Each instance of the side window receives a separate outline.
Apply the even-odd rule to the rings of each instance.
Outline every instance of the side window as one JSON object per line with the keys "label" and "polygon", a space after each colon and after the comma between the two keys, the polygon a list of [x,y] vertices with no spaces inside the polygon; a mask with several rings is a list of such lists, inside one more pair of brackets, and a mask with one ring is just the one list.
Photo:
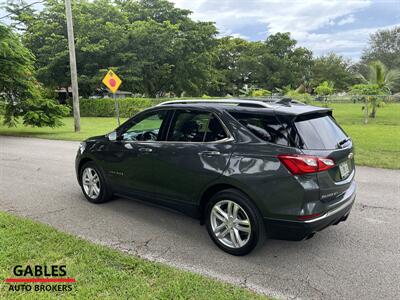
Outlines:
{"label": "side window", "polygon": [[227,138],[227,135],[220,121],[219,120],[215,115],[211,115],[208,126],[208,129],[206,133],[205,142],[209,142],[218,141]]}
{"label": "side window", "polygon": [[159,111],[146,116],[134,124],[129,128],[122,134],[122,140],[127,141],[156,141],[160,139],[159,135],[162,124],[167,115],[167,111]]}
{"label": "side window", "polygon": [[171,127],[168,136],[168,141],[193,142],[211,142],[221,140],[227,137],[227,135],[220,121],[213,114],[206,112],[183,110],[177,110],[174,115]]}
{"label": "side window", "polygon": [[168,141],[193,142],[203,142],[208,125],[210,117],[210,113],[195,111],[177,110],[174,115],[173,121],[168,135]]}

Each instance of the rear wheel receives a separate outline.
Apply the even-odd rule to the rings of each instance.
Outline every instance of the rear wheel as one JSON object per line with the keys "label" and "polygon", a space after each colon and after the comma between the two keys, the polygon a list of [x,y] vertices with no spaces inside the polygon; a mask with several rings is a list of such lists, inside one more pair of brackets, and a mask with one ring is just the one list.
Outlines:
{"label": "rear wheel", "polygon": [[111,195],[108,188],[107,188],[105,180],[99,168],[92,162],[87,162],[81,169],[80,175],[81,187],[84,194],[87,200],[93,203],[103,203],[107,201],[111,198]]}
{"label": "rear wheel", "polygon": [[217,193],[209,202],[206,209],[206,223],[208,232],[212,240],[223,250],[233,255],[244,255],[249,253],[258,245],[262,245],[265,239],[265,230],[261,216],[257,209],[246,195],[234,189],[229,189]]}

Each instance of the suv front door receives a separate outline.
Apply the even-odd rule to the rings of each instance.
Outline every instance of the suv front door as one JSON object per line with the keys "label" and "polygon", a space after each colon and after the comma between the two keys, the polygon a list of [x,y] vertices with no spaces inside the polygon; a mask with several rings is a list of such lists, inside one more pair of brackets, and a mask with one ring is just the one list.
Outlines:
{"label": "suv front door", "polygon": [[134,194],[138,196],[144,196],[152,191],[154,187],[154,162],[158,154],[158,150],[168,124],[169,110],[155,110],[135,117],[122,126],[118,133],[119,138],[115,141],[111,141],[110,154],[107,165],[108,171],[108,176],[112,183],[120,193]]}
{"label": "suv front door", "polygon": [[158,176],[153,177],[154,183],[154,192],[165,198],[165,200],[173,202],[179,202],[183,204],[196,206],[196,200],[203,189],[222,174],[230,159],[233,139],[221,121],[215,114],[205,110],[183,109],[174,110],[165,142],[160,143],[160,147],[157,150],[157,155],[154,159],[154,166]]}

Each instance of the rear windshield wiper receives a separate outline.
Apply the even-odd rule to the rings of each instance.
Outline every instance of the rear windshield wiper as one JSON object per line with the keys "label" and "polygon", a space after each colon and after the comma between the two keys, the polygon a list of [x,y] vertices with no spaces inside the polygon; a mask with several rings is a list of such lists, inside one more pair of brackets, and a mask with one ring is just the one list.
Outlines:
{"label": "rear windshield wiper", "polygon": [[342,146],[343,145],[352,140],[351,139],[350,137],[346,137],[346,138],[338,142],[337,145],[340,149]]}

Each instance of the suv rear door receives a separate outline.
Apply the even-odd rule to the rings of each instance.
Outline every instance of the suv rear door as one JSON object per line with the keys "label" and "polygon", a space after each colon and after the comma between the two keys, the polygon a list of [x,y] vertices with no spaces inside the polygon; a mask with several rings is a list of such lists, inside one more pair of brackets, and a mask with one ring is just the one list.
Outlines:
{"label": "suv rear door", "polygon": [[187,204],[195,206],[199,195],[205,187],[220,176],[228,164],[231,153],[233,139],[230,134],[217,115],[204,109],[176,109],[171,119],[166,141],[162,142],[157,150],[157,156],[153,161],[153,166],[157,175],[155,179],[153,192],[158,194],[166,200],[184,202]]}

